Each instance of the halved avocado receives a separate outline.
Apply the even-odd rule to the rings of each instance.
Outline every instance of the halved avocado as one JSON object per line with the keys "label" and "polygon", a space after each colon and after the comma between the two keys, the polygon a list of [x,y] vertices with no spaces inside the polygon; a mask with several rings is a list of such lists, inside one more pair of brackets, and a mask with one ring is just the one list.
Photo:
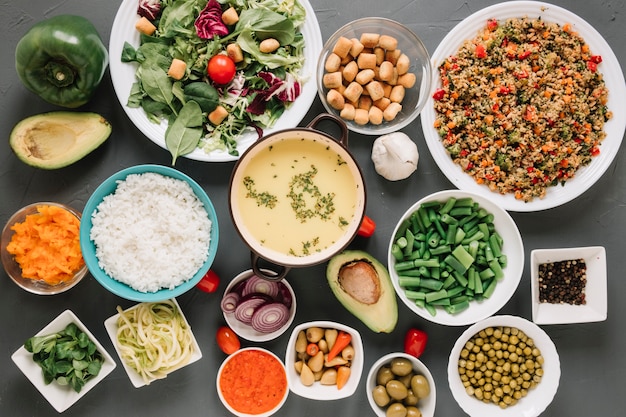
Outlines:
{"label": "halved avocado", "polygon": [[29,165],[44,169],[58,169],[69,165],[79,160],[97,148],[110,136],[112,128],[109,122],[99,114],[84,112],[71,112],[62,111],[39,114],[29,117],[19,122],[13,129],[10,136],[10,146],[21,161]]}
{"label": "halved avocado", "polygon": [[395,292],[387,269],[376,259],[366,252],[358,250],[346,250],[332,257],[328,263],[326,273],[328,282],[332,291],[345,308],[358,318],[373,331],[379,333],[389,333],[394,330],[398,319],[398,310]]}

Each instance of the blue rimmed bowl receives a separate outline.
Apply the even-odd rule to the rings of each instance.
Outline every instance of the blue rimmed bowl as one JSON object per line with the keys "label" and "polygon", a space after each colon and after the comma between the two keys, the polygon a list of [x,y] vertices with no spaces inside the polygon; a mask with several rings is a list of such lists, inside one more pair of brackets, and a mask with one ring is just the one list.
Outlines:
{"label": "blue rimmed bowl", "polygon": [[[80,243],[86,265],[93,276],[101,285],[114,294],[125,299],[142,302],[155,302],[173,298],[178,296],[193,288],[209,270],[215,258],[218,246],[219,232],[217,217],[213,204],[202,187],[187,175],[175,169],[166,166],[156,165],[138,165],[121,170],[108,178],[96,189],[87,202],[83,211],[80,232]],[[98,207],[105,197],[115,192],[119,181],[124,181],[130,174],[142,174],[144,173],[155,173],[187,182],[204,207],[211,222],[210,241],[207,258],[194,275],[182,283],[172,289],[162,288],[154,292],[145,292],[139,291],[124,283],[115,279],[107,274],[100,265],[96,252],[96,246],[90,236],[93,225],[92,218]]]}

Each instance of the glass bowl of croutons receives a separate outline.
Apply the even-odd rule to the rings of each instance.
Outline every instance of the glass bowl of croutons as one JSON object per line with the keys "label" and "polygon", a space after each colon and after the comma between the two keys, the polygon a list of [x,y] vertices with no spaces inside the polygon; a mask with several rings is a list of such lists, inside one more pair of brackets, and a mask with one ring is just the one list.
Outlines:
{"label": "glass bowl of croutons", "polygon": [[367,135],[380,135],[397,131],[410,123],[417,117],[427,101],[430,91],[432,70],[429,53],[420,38],[406,26],[386,18],[371,17],[355,20],[338,29],[326,42],[319,57],[317,72],[318,95],[327,111],[342,118],[350,130]]}

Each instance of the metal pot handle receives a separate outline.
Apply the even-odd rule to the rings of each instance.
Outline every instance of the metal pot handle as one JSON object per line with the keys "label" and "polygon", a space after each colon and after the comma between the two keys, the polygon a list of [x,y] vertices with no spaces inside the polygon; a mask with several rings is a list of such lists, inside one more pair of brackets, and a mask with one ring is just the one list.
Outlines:
{"label": "metal pot handle", "polygon": [[348,149],[348,129],[346,123],[341,119],[331,114],[327,113],[321,113],[312,120],[306,127],[310,129],[320,130],[316,129],[316,125],[320,122],[324,120],[329,120],[335,123],[341,130],[341,137],[337,140],[344,148]]}
{"label": "metal pot handle", "polygon": [[279,281],[283,279],[292,268],[280,265],[273,264],[276,266],[280,267],[279,272],[267,269],[266,267],[262,268],[259,264],[260,261],[266,261],[265,259],[260,257],[257,253],[251,252],[251,263],[253,272],[259,277],[265,279],[269,281]]}

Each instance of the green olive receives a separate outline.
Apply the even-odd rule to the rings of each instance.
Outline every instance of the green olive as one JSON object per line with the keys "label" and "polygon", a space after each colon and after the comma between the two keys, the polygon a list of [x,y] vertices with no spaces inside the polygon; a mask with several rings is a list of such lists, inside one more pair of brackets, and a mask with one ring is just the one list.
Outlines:
{"label": "green olive", "polygon": [[406,358],[393,358],[390,365],[391,372],[396,375],[401,377],[410,374],[413,370],[413,366],[410,360]]}
{"label": "green olive", "polygon": [[408,390],[406,386],[401,382],[397,380],[392,380],[387,382],[385,386],[388,394],[392,399],[400,401],[404,399],[408,396]]}
{"label": "green olive", "polygon": [[430,387],[428,382],[426,378],[422,375],[415,375],[411,381],[411,388],[414,394],[420,399],[428,397],[430,391]]}
{"label": "green olive", "polygon": [[421,413],[420,409],[414,406],[410,406],[408,407],[407,408],[407,412],[406,417],[422,417],[422,413]]}
{"label": "green olive", "polygon": [[385,387],[381,385],[377,385],[373,390],[372,393],[372,397],[375,403],[380,407],[384,407],[388,405],[390,401],[390,398]]}
{"label": "green olive", "polygon": [[377,373],[376,382],[377,384],[384,385],[388,382],[394,378],[394,376],[389,367],[385,366],[381,367]]}
{"label": "green olive", "polygon": [[386,417],[406,417],[407,415],[407,410],[405,406],[403,404],[399,403],[394,403],[389,406],[386,411]]}
{"label": "green olive", "polygon": [[419,399],[413,392],[411,388],[410,390],[409,388],[407,397],[404,399],[403,403],[407,406],[414,406],[418,404],[419,400]]}
{"label": "green olive", "polygon": [[404,376],[398,377],[396,379],[401,382],[408,388],[410,388],[410,382],[414,374],[412,372]]}

